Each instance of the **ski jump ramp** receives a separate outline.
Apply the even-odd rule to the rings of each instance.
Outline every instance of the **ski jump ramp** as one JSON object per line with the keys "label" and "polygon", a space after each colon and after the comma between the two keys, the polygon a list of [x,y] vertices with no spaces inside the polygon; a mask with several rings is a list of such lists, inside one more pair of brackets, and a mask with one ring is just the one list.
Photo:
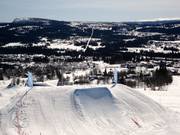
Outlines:
{"label": "ski jump ramp", "polygon": [[[71,86],[49,87],[35,87],[24,96],[27,88],[15,88],[15,94],[8,95],[7,90],[2,91],[2,99],[5,95],[8,103],[0,108],[0,135],[146,135],[180,135],[180,115],[165,108],[149,98],[123,85],[117,85],[113,87],[107,85],[105,86]],[[22,101],[18,100],[22,98]]]}

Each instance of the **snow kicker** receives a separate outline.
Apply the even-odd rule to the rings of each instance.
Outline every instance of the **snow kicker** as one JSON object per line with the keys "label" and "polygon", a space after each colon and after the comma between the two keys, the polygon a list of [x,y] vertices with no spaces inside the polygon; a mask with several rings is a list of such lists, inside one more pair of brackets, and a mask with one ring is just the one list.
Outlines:
{"label": "snow kicker", "polygon": [[[168,110],[149,98],[123,85],[117,85],[114,87],[108,86],[75,86],[45,87],[33,87],[33,91],[29,92],[22,98],[24,93],[23,89],[17,90],[20,93],[10,98],[9,104],[0,109],[0,135],[145,135],[143,134],[152,135],[180,135],[180,119],[179,114],[172,112]],[[15,108],[8,113],[10,107],[15,106]]]}

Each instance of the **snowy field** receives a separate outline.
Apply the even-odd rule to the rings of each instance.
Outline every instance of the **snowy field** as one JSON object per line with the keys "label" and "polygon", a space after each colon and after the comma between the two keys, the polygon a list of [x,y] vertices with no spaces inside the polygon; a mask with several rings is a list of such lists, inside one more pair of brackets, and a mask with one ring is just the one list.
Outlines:
{"label": "snowy field", "polygon": [[113,87],[111,85],[99,86],[94,86],[90,85],[88,86],[62,86],[34,87],[30,91],[28,87],[18,87],[10,89],[7,89],[2,86],[0,92],[0,135],[146,135],[180,135],[180,115],[176,112],[172,111],[140,93],[123,85],[117,85]]}
{"label": "snowy field", "polygon": [[165,107],[169,108],[167,109],[172,109],[172,110],[180,113],[180,76],[173,76],[173,80],[172,84],[171,84],[165,88],[167,90],[165,91],[157,91],[145,90],[145,91],[141,88],[136,90],[142,93],[151,98]]}

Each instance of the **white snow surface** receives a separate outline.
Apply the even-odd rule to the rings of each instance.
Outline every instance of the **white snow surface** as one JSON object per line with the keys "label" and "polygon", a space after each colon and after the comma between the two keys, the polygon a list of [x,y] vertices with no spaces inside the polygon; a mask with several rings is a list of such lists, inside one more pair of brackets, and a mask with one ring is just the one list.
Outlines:
{"label": "white snow surface", "polygon": [[34,87],[30,91],[28,87],[17,87],[10,89],[0,88],[0,135],[146,135],[180,135],[180,115],[160,105],[156,102],[142,94],[123,85],[118,85],[114,86],[108,85],[100,86],[94,85],[82,85],[78,86],[74,85],[75,86],[64,86]]}
{"label": "white snow surface", "polygon": [[137,88],[137,92],[138,91],[147,96],[151,98],[160,104],[167,108],[180,113],[180,76],[173,76],[173,80],[172,84],[169,85],[164,88],[166,90],[162,91],[154,91],[147,89],[148,90],[143,90],[143,88]]}
{"label": "white snow surface", "polygon": [[4,47],[20,47],[18,46],[22,47],[26,45],[19,42],[16,43],[9,43],[3,46]]}

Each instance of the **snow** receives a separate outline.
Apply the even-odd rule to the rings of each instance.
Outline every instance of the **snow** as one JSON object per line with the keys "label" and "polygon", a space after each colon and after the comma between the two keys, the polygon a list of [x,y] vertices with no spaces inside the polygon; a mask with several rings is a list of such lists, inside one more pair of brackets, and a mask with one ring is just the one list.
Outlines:
{"label": "snow", "polygon": [[180,43],[180,40],[170,41],[159,41],[153,40],[153,42],[158,43]]}
{"label": "snow", "polygon": [[31,19],[27,17],[23,17],[21,18],[16,18],[12,21],[15,22],[16,24],[16,22],[29,21]]}
{"label": "snow", "polygon": [[162,21],[169,21],[180,20],[180,18],[156,18],[152,19],[148,19],[142,20],[138,20],[138,22],[149,22]]}
{"label": "snow", "polygon": [[28,87],[15,87],[11,89],[6,89],[2,87],[0,89],[1,96],[0,97],[0,135],[145,135],[143,134],[152,135],[180,135],[180,115],[162,106],[156,102],[135,90],[123,85],[117,85],[112,87],[112,85],[74,85],[72,86],[62,86],[34,87],[30,91]]}
{"label": "snow", "polygon": [[[89,103],[89,100],[86,100],[88,96],[88,98],[90,98],[98,100],[98,99],[105,98],[105,97],[110,98],[111,101],[112,99],[112,95],[110,91],[105,87],[100,88],[100,87],[98,88],[94,88],[80,89],[76,89],[73,94],[75,97],[82,97],[82,98],[86,97],[85,99],[86,101],[85,102],[88,101]],[[82,101],[83,104],[84,101]]]}
{"label": "snow", "polygon": [[1,25],[0,28],[5,28],[9,26],[9,24],[5,24],[7,25]]}
{"label": "snow", "polygon": [[80,46],[76,46],[73,44],[62,43],[54,42],[55,43],[51,43],[49,47],[48,45],[48,48],[55,49],[63,49],[68,50],[66,49],[73,50],[79,51],[84,49]]}
{"label": "snow", "polygon": [[49,25],[50,21],[50,20],[38,18],[37,18],[24,17],[20,18],[15,18],[13,21],[13,23],[39,23],[40,22],[46,25]]}
{"label": "snow", "polygon": [[144,48],[142,47],[130,47],[126,48],[128,49],[128,52],[135,52],[140,53],[141,51],[145,51],[149,52],[152,51],[156,53],[163,53],[161,52],[166,53],[170,53],[173,51],[167,50],[163,50],[165,49],[161,47],[157,47],[154,45],[149,46]]}
{"label": "snow", "polygon": [[73,75],[74,73],[74,76],[88,76],[86,75],[90,74],[90,70],[78,70],[74,71]]}
{"label": "snow", "polygon": [[58,82],[58,79],[54,79],[56,80],[49,80],[45,81],[46,85],[47,83],[48,85],[54,87],[52,86],[57,86]]}
{"label": "snow", "polygon": [[[83,42],[81,41],[87,42],[91,42],[87,39],[89,38],[81,38],[79,37],[75,40],[75,39],[71,39],[71,41],[66,40],[56,39],[51,42],[48,42],[46,38],[42,38],[41,41],[43,42],[38,43],[37,46],[39,43],[39,46],[42,45],[40,46],[46,45],[47,42],[50,45],[46,47],[49,47],[47,48],[55,49],[59,49],[70,50],[81,51],[85,51],[87,48],[84,49],[82,46],[78,46],[74,45],[74,40],[76,41],[79,42]],[[94,50],[96,50],[100,48],[104,48],[104,46],[102,46],[100,41],[99,40],[101,39],[95,38],[91,38],[91,41],[97,41],[98,45],[96,46],[94,46],[90,44],[89,43],[88,47]]]}
{"label": "snow", "polygon": [[163,91],[153,91],[146,89],[148,90],[143,90],[143,88],[137,88],[137,92],[138,91],[147,96],[151,98],[162,105],[166,107],[167,107],[167,108],[180,113],[180,76],[173,76],[173,80],[172,84],[171,84],[168,86],[164,88],[167,90]]}
{"label": "snow", "polygon": [[98,45],[99,46],[95,46],[89,45],[88,48],[90,48],[94,50],[100,49],[101,48],[105,48],[105,46],[101,46],[99,42]]}
{"label": "snow", "polygon": [[24,47],[26,45],[19,42],[16,43],[9,43],[3,46],[4,47]]}

